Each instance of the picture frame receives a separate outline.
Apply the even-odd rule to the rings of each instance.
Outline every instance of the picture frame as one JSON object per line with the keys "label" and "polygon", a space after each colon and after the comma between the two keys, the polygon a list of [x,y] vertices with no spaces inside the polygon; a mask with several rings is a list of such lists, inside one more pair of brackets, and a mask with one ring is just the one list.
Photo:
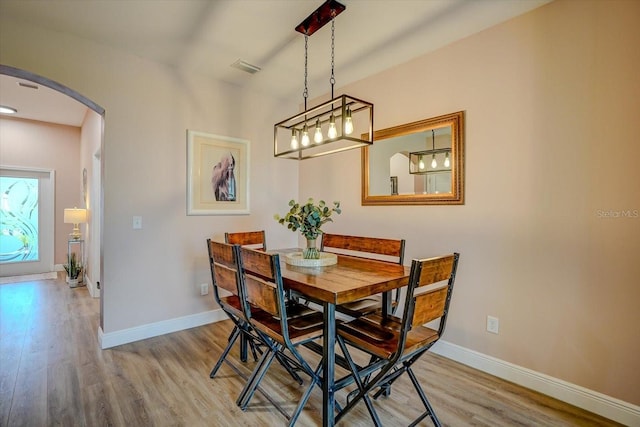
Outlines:
{"label": "picture frame", "polygon": [[250,213],[249,196],[249,182],[250,142],[246,140],[191,130],[187,130],[187,215],[245,215]]}

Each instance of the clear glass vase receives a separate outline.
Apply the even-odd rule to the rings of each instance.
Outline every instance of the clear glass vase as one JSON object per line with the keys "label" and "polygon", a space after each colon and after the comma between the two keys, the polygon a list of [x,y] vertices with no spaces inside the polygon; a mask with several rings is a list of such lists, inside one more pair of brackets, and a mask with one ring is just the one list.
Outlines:
{"label": "clear glass vase", "polygon": [[320,252],[316,246],[316,239],[312,239],[306,238],[307,246],[303,251],[303,258],[306,259],[319,259],[320,257]]}

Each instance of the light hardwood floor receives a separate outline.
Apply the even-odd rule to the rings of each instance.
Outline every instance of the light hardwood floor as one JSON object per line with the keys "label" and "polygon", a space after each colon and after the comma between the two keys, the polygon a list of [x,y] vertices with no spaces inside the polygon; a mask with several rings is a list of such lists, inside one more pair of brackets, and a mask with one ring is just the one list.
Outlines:
{"label": "light hardwood floor", "polygon": [[[85,288],[70,289],[61,279],[0,285],[0,426],[269,426],[286,425],[285,419],[260,393],[256,393],[247,411],[238,410],[234,402],[244,382],[229,365],[223,365],[215,379],[209,379],[209,372],[225,345],[232,325],[227,321],[162,336],[105,350],[99,348],[97,338],[99,300],[91,298]],[[443,424],[450,426],[612,426],[617,424],[595,415],[435,355],[429,354],[417,363],[416,371]],[[389,426],[405,426],[421,412],[408,379],[404,378],[394,385],[392,396],[375,402],[383,423]],[[303,390],[275,363],[262,384],[264,391],[290,411],[294,408],[296,399]],[[321,392],[316,388],[297,426],[320,426]],[[368,426],[372,424],[362,403],[340,423],[346,426]],[[253,362],[244,365],[237,363],[243,372],[249,372]],[[237,361],[237,349],[233,349],[232,360]],[[344,402],[344,391],[337,398]]]}

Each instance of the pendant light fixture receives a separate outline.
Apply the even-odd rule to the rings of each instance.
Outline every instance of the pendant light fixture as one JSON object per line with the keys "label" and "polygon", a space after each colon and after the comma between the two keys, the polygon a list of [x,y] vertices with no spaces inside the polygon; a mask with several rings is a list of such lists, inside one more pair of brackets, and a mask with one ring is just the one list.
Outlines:
{"label": "pendant light fixture", "polygon": [[[335,0],[327,0],[294,29],[305,36],[304,89],[303,93],[304,111],[274,125],[274,157],[302,160],[373,144],[373,104],[344,94],[334,98],[335,76],[334,71],[335,33],[335,17],[347,8]],[[331,90],[331,100],[315,107],[307,109],[308,90],[307,85],[308,39],[312,34],[331,21],[331,74],[330,78]],[[311,129],[313,138],[308,135]]]}
{"label": "pendant light fixture", "polygon": [[[409,174],[426,174],[430,172],[437,172],[450,170],[451,162],[449,156],[452,148],[443,148],[435,149],[435,129],[431,129],[432,135],[432,149],[413,152],[409,152]],[[444,165],[444,169],[438,169],[438,162],[435,155],[445,153]],[[427,158],[431,155],[430,169],[427,169],[425,163],[425,157]]]}

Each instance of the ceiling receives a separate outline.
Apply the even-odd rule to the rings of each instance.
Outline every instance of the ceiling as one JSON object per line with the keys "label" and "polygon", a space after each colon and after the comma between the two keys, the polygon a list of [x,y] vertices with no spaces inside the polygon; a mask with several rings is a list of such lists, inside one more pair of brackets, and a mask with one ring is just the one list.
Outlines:
{"label": "ceiling", "polygon": [[[61,0],[38,1],[28,0],[0,0],[0,15],[17,22],[21,21],[60,32],[68,33],[185,71],[202,73],[213,78],[287,99],[302,98],[304,71],[304,36],[293,29],[321,4],[322,0]],[[347,9],[335,19],[335,68],[336,88],[369,76],[468,36],[549,2],[544,0],[339,0]],[[62,109],[55,91],[26,89],[3,75],[0,79],[0,104],[14,106],[22,117],[75,125],[80,124],[85,111],[66,105]],[[328,24],[309,38],[309,98],[313,98],[329,93],[331,30]],[[230,67],[236,60],[242,60],[261,68],[255,75]]]}

